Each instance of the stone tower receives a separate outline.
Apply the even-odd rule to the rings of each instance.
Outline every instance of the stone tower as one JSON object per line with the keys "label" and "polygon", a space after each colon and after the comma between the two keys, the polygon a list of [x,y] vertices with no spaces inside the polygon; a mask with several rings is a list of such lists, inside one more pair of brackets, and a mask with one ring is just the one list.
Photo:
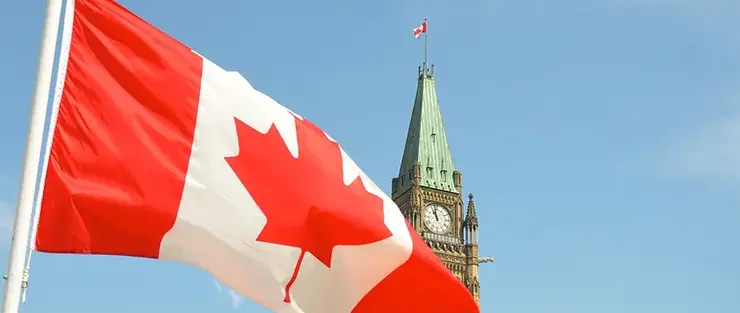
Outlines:
{"label": "stone tower", "polygon": [[449,270],[457,276],[467,287],[478,303],[480,303],[478,264],[478,222],[472,193],[468,197],[467,209],[464,203],[462,173],[454,168],[439,105],[436,94],[433,67],[429,70],[426,66],[419,70],[417,90],[398,176],[392,179],[392,190],[391,197],[414,228],[420,234]]}

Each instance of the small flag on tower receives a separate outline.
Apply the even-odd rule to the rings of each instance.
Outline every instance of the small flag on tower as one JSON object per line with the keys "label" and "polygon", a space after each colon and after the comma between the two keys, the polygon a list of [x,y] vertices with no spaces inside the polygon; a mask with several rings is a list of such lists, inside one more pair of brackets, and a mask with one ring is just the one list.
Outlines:
{"label": "small flag on tower", "polygon": [[427,20],[425,19],[422,24],[418,27],[413,29],[413,34],[416,39],[419,39],[421,34],[423,33],[426,34],[427,30]]}

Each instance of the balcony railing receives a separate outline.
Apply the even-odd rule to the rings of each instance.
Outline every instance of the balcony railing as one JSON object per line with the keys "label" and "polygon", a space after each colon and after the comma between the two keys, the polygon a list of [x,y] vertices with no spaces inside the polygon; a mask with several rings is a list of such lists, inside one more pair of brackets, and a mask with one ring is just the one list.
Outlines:
{"label": "balcony railing", "polygon": [[459,245],[463,243],[457,238],[445,235],[442,235],[429,232],[422,232],[422,237],[427,240],[431,240],[434,241],[447,243],[457,245]]}

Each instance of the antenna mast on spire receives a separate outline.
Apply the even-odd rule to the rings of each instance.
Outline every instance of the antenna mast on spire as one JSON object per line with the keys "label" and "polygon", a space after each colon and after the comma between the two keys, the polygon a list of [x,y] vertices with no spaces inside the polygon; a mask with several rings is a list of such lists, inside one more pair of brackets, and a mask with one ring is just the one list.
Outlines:
{"label": "antenna mast on spire", "polygon": [[426,18],[425,18],[423,23],[424,43],[424,61],[423,65],[424,65],[423,73],[426,75],[428,72],[429,67],[428,58],[428,22]]}
{"label": "antenna mast on spire", "polygon": [[428,57],[428,39],[427,26],[428,22],[425,18],[423,22],[419,27],[414,28],[412,31],[415,38],[418,39],[423,33],[424,37],[424,60],[421,69],[421,74],[427,75],[429,70]]}

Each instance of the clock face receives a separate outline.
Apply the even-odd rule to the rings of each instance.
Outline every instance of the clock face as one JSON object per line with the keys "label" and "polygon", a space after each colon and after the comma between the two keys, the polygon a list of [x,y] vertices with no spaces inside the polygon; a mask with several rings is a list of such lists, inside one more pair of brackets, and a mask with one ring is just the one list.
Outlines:
{"label": "clock face", "polygon": [[432,204],[427,206],[424,213],[424,222],[427,228],[431,231],[435,233],[440,234],[446,233],[450,229],[452,220],[451,221],[450,211],[442,205],[436,204]]}

